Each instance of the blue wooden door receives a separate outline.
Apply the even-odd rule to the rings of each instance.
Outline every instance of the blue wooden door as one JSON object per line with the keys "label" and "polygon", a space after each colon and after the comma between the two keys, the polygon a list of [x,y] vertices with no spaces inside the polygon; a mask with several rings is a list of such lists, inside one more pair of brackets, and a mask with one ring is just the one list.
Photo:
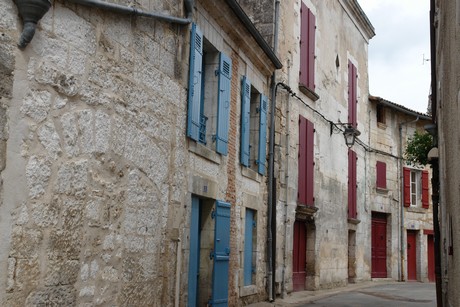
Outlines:
{"label": "blue wooden door", "polygon": [[198,306],[197,300],[198,298],[198,284],[199,270],[200,248],[200,234],[199,230],[200,220],[200,202],[198,197],[192,196],[191,216],[190,231],[190,250],[189,263],[188,286],[188,306],[193,307]]}
{"label": "blue wooden door", "polygon": [[214,262],[213,269],[212,298],[210,302],[211,306],[218,307],[228,306],[228,274],[229,266],[230,244],[230,204],[222,201],[216,201],[215,214],[214,252],[213,256]]}

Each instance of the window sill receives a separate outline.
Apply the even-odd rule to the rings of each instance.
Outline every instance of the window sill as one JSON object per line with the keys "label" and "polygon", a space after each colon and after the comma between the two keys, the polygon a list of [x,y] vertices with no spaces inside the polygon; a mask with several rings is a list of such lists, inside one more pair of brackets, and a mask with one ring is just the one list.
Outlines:
{"label": "window sill", "polygon": [[299,87],[300,91],[306,95],[309,98],[314,101],[316,101],[320,98],[319,95],[312,90],[302,85],[299,85]]}
{"label": "window sill", "polygon": [[247,178],[251,179],[260,183],[261,181],[260,174],[255,171],[243,165],[242,166],[242,175]]}
{"label": "window sill", "polygon": [[388,127],[387,126],[385,123],[377,122],[377,127],[384,130]]}
{"label": "window sill", "polygon": [[408,212],[419,213],[426,213],[427,211],[427,209],[419,207],[406,207]]}
{"label": "window sill", "polygon": [[382,194],[388,194],[389,190],[385,188],[376,187],[376,192]]}
{"label": "window sill", "polygon": [[354,218],[348,218],[348,223],[351,224],[356,225],[360,223],[361,221],[361,220]]}
{"label": "window sill", "polygon": [[217,164],[221,164],[221,156],[217,153],[213,151],[205,146],[201,144],[191,140],[189,140],[189,151],[194,153],[208,160]]}
{"label": "window sill", "polygon": [[248,286],[244,286],[240,287],[240,297],[250,296],[251,295],[257,294],[257,287],[254,285],[250,285]]}

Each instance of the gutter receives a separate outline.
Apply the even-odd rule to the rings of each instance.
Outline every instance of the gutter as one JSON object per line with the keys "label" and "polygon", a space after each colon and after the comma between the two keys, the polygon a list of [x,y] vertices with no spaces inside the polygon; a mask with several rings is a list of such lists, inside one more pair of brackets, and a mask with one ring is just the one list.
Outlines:
{"label": "gutter", "polygon": [[[105,10],[121,14],[154,18],[163,21],[181,25],[186,25],[192,22],[193,8],[193,0],[184,0],[184,4],[187,18],[176,17],[153,12],[148,12],[132,7],[96,0],[66,0],[65,3],[73,3]],[[34,36],[37,24],[42,17],[44,16],[51,6],[50,0],[15,0],[19,14],[23,20],[23,28],[18,45],[19,49],[24,49],[30,43]]]}
{"label": "gutter", "polygon": [[[272,216],[275,200],[274,197],[273,185],[274,179],[274,158],[275,136],[275,122],[276,100],[276,69],[271,76],[271,98],[270,123],[269,152],[268,195],[268,223],[267,227],[268,233],[268,282],[268,295],[270,303],[274,301],[276,293],[274,293],[274,281],[273,272],[276,267],[276,262],[273,261],[273,247]],[[275,5],[274,35],[274,50],[271,51],[276,58],[275,53],[278,47],[279,10],[280,1],[276,0]],[[278,69],[282,67],[281,62],[278,68]]]}
{"label": "gutter", "polygon": [[432,120],[432,117],[424,114],[423,113],[419,113],[398,105],[389,101],[386,100],[380,97],[371,96],[370,95],[369,100],[374,101],[380,104],[388,107],[405,114],[418,117],[423,120]]}
{"label": "gutter", "polygon": [[[439,220],[439,198],[440,185],[439,162],[439,158],[431,160],[433,174],[432,179],[432,193],[433,215],[434,245],[436,297],[437,305],[439,307],[443,307],[442,280],[441,251],[441,238]],[[431,108],[432,120],[434,125],[433,134],[434,146],[437,147],[438,145],[437,104],[437,82],[436,67],[437,63],[436,44],[436,29],[437,25],[436,18],[436,0],[430,0],[430,32],[431,84]]]}
{"label": "gutter", "polygon": [[[265,40],[236,0],[225,0],[230,7],[239,19],[245,26],[254,38],[258,44],[270,59],[277,69],[281,69],[282,65],[275,53],[277,46],[272,49],[269,45]],[[274,37],[277,39],[277,21],[275,16],[275,31]],[[279,6],[279,1],[275,1],[275,14],[276,16],[276,8],[277,2]],[[274,45],[278,44],[274,41]]]}
{"label": "gutter", "polygon": [[184,5],[186,9],[187,18],[183,18],[171,16],[153,12],[148,12],[132,7],[96,0],[66,0],[66,3],[70,2],[86,6],[99,8],[121,14],[139,16],[153,18],[163,21],[177,24],[186,25],[191,23],[192,9],[193,5],[191,0],[185,0]]}

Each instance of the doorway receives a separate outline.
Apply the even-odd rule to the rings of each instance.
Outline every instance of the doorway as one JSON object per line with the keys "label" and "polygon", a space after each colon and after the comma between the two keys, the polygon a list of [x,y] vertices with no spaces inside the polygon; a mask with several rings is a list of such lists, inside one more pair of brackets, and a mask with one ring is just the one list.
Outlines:
{"label": "doorway", "polygon": [[293,237],[294,235],[293,254],[293,262],[292,266],[293,274],[293,291],[301,291],[305,290],[306,276],[306,252],[307,248],[306,243],[306,226],[305,221],[300,221],[296,220],[294,224],[294,230]]}
{"label": "doorway", "polygon": [[230,204],[221,201],[196,197],[192,196],[191,208],[189,270],[188,279],[188,307],[213,305],[211,306],[227,306],[228,302],[228,269],[230,250],[229,246],[230,240]]}
{"label": "doorway", "polygon": [[416,246],[417,231],[409,230],[407,232],[407,277],[409,281],[416,281],[417,279],[417,244]]}
{"label": "doorway", "polygon": [[372,212],[372,227],[371,231],[372,233],[371,242],[372,265],[371,278],[387,278],[387,215],[384,213]]}

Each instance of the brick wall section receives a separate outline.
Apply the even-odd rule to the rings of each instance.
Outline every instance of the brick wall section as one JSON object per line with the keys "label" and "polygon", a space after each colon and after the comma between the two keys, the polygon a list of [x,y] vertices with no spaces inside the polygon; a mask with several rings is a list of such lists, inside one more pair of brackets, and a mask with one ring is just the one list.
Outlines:
{"label": "brick wall section", "polygon": [[227,172],[228,182],[226,194],[226,201],[232,205],[231,209],[230,242],[230,247],[231,251],[229,269],[229,306],[237,306],[238,296],[237,288],[238,280],[233,279],[239,269],[238,252],[238,228],[237,223],[239,210],[236,210],[236,166],[237,148],[236,143],[238,118],[237,113],[239,78],[238,70],[239,64],[238,56],[233,52],[231,56],[232,62],[232,71],[233,71],[231,83],[231,96],[230,113],[229,134],[228,151]]}

